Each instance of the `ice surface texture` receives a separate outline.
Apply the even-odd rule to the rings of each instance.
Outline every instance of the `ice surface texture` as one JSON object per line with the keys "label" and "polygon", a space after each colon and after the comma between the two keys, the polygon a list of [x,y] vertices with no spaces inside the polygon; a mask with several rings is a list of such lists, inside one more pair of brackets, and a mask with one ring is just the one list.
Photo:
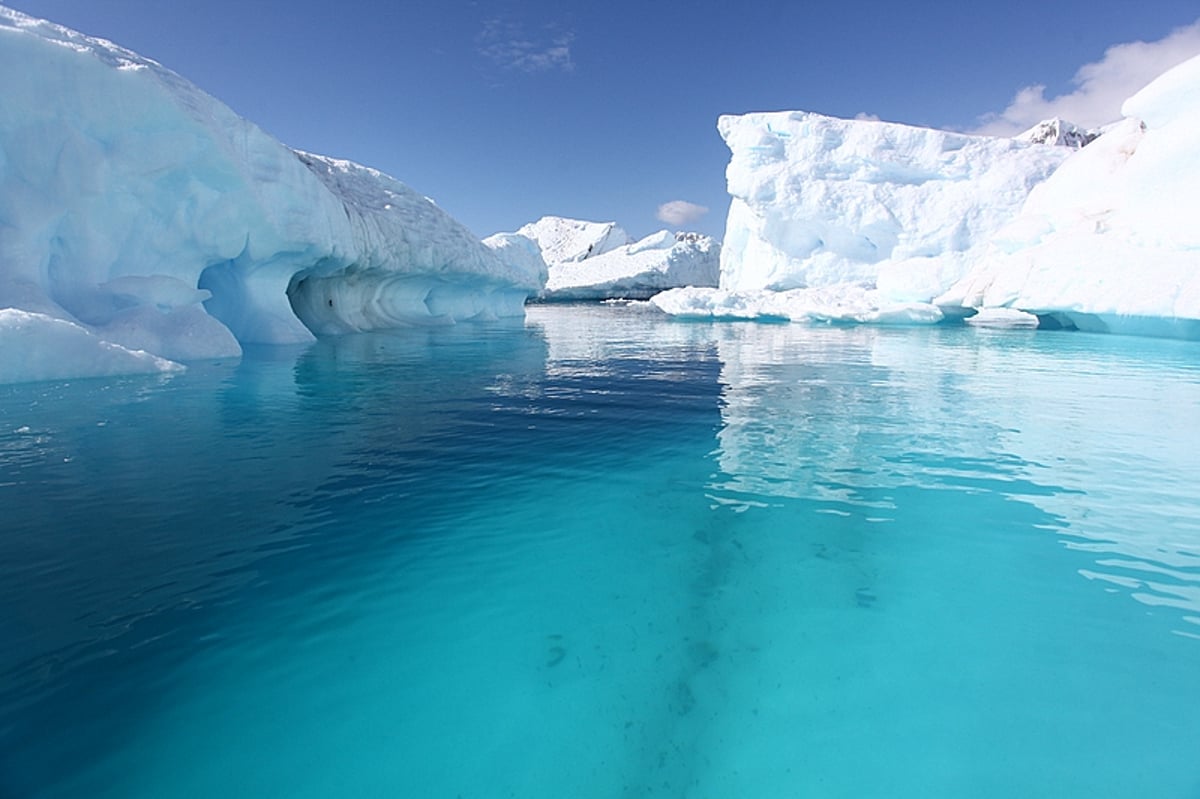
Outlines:
{"label": "ice surface texture", "polygon": [[62,375],[109,374],[113,368],[78,353],[109,346],[180,360],[238,355],[241,342],[283,343],[310,340],[312,335],[521,314],[524,297],[541,289],[545,274],[499,257],[429,200],[384,174],[351,163],[292,151],[172,71],[118,46],[0,7],[0,167],[0,307],[22,309],[20,335],[8,328],[3,358],[7,379],[21,379],[22,346],[48,347],[32,330],[60,330],[27,314],[70,322],[91,343],[56,351]]}
{"label": "ice surface texture", "polygon": [[929,301],[969,271],[985,255],[991,235],[1017,214],[1030,190],[1054,171],[1071,152],[1066,148],[988,137],[979,137],[876,121],[844,120],[803,112],[773,112],[721,117],[718,127],[732,153],[726,176],[732,198],[721,255],[720,290],[704,292],[684,290],[655,297],[657,306],[676,314],[904,323],[937,322],[944,314]]}
{"label": "ice surface texture", "polygon": [[947,274],[959,274],[979,256],[991,234],[1014,216],[1032,187],[1046,178],[1070,153],[1064,148],[1031,145],[1008,139],[975,137],[878,121],[848,121],[808,113],[780,112],[721,117],[718,128],[733,153],[726,174],[732,199],[722,257],[721,288],[730,290],[815,288],[850,282],[874,284],[886,273],[896,272],[892,285],[898,293],[927,294],[925,283],[943,281]]}

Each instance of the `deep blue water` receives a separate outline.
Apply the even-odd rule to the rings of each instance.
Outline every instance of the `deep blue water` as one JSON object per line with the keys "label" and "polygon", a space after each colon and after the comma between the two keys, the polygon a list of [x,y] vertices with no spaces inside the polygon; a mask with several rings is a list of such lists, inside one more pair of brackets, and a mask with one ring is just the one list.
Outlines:
{"label": "deep blue water", "polygon": [[0,386],[0,797],[691,797],[1200,797],[1200,351],[1195,343],[1065,333],[681,323],[626,307],[532,307],[524,324],[473,325],[324,341],[305,348],[252,350],[238,363],[197,365],[181,376]]}

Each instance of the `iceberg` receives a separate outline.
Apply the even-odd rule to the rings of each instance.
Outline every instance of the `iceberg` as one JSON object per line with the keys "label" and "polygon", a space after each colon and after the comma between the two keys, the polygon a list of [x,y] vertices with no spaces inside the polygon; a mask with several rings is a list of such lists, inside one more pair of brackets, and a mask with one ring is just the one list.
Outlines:
{"label": "iceberg", "polygon": [[718,281],[720,244],[713,238],[696,233],[662,230],[635,241],[615,222],[604,223],[547,216],[512,233],[500,233],[483,241],[508,257],[520,260],[536,253],[547,266],[548,277],[539,299],[551,301],[570,301],[615,299],[644,300],[666,289],[687,286],[716,286]]}
{"label": "iceberg", "polygon": [[1200,139],[1200,56],[1170,69],[1123,104],[1123,120],[1073,156],[1044,183],[1031,192],[1020,214],[994,236],[991,254],[934,301],[945,307],[1008,308],[1035,314],[1053,325],[1092,331],[1200,339]]}
{"label": "iceberg", "polygon": [[615,299],[645,300],[666,289],[685,286],[716,286],[718,281],[720,245],[713,238],[695,233],[662,230],[635,242],[584,260],[551,265],[546,286],[539,296],[546,300],[592,300]]}
{"label": "iceberg", "polygon": [[[143,352],[171,362],[237,356],[243,343],[292,343],[324,334],[521,315],[525,298],[541,289],[546,276],[530,265],[502,259],[428,199],[382,173],[352,163],[291,150],[177,74],[124,48],[0,6],[0,106],[0,307],[22,311],[0,318],[5,344],[55,359],[54,341],[64,348],[62,375],[123,373],[132,360],[113,357],[108,368],[68,369],[82,350]],[[36,379],[42,371],[15,367],[26,360],[7,357],[3,380]]]}
{"label": "iceberg", "polygon": [[581,261],[608,252],[634,242],[628,233],[614,222],[594,222],[554,216],[547,216],[523,226],[515,233],[535,241],[547,265]]}
{"label": "iceberg", "polygon": [[137,350],[132,350],[101,338],[78,324],[46,314],[19,310],[14,308],[0,308],[0,384],[123,374],[170,374],[183,368],[180,364]]}
{"label": "iceberg", "polygon": [[719,128],[733,155],[726,173],[732,200],[722,261],[722,289],[790,289],[859,281],[873,283],[888,271],[939,275],[957,270],[978,257],[991,234],[1014,215],[1032,187],[1044,180],[1070,153],[1064,148],[1030,145],[1012,140],[971,136],[878,121],[836,119],[809,113],[772,113],[720,118]]}
{"label": "iceberg", "polygon": [[732,196],[717,290],[677,289],[652,297],[653,305],[676,316],[779,319],[894,324],[973,318],[973,326],[1010,329],[1045,326],[1103,332],[1200,339],[1200,230],[1195,213],[1200,180],[1200,56],[1170,70],[1123,104],[1124,120],[1089,132],[1061,120],[1049,120],[1012,139],[971,136],[872,121],[839,120],[798,111],[721,118],[720,129],[733,154],[726,174]]}
{"label": "iceberg", "polygon": [[730,313],[826,321],[928,323],[941,320],[945,313],[930,301],[971,270],[986,254],[991,236],[1017,214],[1031,189],[1049,176],[1071,154],[1071,149],[1009,139],[975,136],[871,120],[844,120],[806,112],[773,112],[721,117],[717,127],[732,152],[726,178],[732,199],[721,253],[719,290],[710,292],[669,292],[651,299],[660,309],[673,314],[726,316]]}

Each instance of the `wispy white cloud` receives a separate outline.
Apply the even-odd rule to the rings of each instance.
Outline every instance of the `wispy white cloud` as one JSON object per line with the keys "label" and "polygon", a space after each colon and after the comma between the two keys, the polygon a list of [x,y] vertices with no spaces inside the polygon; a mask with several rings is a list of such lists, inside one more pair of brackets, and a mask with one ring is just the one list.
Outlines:
{"label": "wispy white cloud", "polygon": [[658,206],[657,217],[662,222],[675,226],[683,226],[694,222],[710,211],[707,207],[682,200],[673,200]]}
{"label": "wispy white cloud", "polygon": [[865,121],[881,121],[881,118],[875,114],[867,112],[860,112],[854,116],[854,120]]}
{"label": "wispy white cloud", "polygon": [[978,127],[974,132],[988,135],[1009,136],[1022,132],[1038,122],[1056,116],[1085,127],[1096,127],[1119,119],[1122,102],[1168,69],[1200,53],[1200,20],[1175,30],[1162,39],[1152,42],[1137,41],[1115,45],[1107,49],[1102,60],[1082,65],[1071,80],[1075,90],[1048,99],[1045,85],[1026,86],[1018,91],[1008,106],[1001,112],[988,114],[980,118]]}
{"label": "wispy white cloud", "polygon": [[484,21],[475,41],[480,55],[502,68],[529,73],[535,73],[559,70],[569,72],[574,70],[571,47],[575,37],[573,32],[564,30],[552,23],[533,30],[521,23],[506,18],[491,18]]}

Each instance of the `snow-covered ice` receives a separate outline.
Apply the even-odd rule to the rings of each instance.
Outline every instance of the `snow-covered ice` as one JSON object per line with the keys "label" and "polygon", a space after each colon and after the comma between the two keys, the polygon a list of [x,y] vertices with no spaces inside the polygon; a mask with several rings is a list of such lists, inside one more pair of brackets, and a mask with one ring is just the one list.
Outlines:
{"label": "snow-covered ice", "polygon": [[928,288],[963,274],[979,258],[992,233],[1014,216],[1032,187],[1046,178],[1070,153],[1069,149],[994,138],[965,135],[879,121],[838,119],[805,112],[774,112],[720,117],[718,128],[732,152],[726,175],[731,202],[721,262],[721,289],[735,290],[812,288],[852,282],[874,284],[887,274],[888,290],[904,300],[929,299]]}
{"label": "snow-covered ice", "polygon": [[1073,156],[1048,180],[1031,193],[1020,215],[996,234],[989,258],[976,264],[972,271],[935,301],[943,306],[1007,307],[1054,318],[1058,323],[1094,331],[1200,338],[1200,137],[1200,56],[1169,70],[1123,104],[1125,119]]}
{"label": "snow-covered ice", "polygon": [[516,243],[519,238],[531,242],[548,268],[548,280],[539,298],[550,300],[645,299],[666,289],[684,286],[716,286],[718,281],[720,244],[713,238],[695,233],[661,230],[634,242],[615,222],[603,223],[549,216],[524,226],[515,233],[501,233],[484,240],[486,244],[504,252],[504,258],[524,259],[529,248]]}
{"label": "snow-covered ice", "polygon": [[[109,344],[179,360],[239,355],[241,342],[283,343],[310,340],[314,332],[329,333],[522,314],[524,298],[543,287],[544,273],[499,257],[429,200],[385,175],[351,163],[292,151],[169,69],[120,47],[0,6],[0,74],[11,78],[0,81],[0,307],[23,310],[23,316],[6,315],[6,340],[53,359],[52,342],[66,340],[57,333],[41,340],[37,331],[60,331],[54,320],[66,321],[99,352]],[[10,367],[5,380],[25,379]]]}
{"label": "snow-covered ice", "polygon": [[549,300],[646,299],[666,289],[682,286],[715,286],[718,282],[720,245],[711,237],[693,233],[674,233],[663,229],[635,242],[583,260],[555,264],[550,267],[547,284],[540,296]]}
{"label": "snow-covered ice", "polygon": [[614,222],[596,222],[546,215],[537,221],[522,226],[516,233],[536,242],[547,264],[556,264],[579,261],[605,253],[633,242],[628,233]]}

